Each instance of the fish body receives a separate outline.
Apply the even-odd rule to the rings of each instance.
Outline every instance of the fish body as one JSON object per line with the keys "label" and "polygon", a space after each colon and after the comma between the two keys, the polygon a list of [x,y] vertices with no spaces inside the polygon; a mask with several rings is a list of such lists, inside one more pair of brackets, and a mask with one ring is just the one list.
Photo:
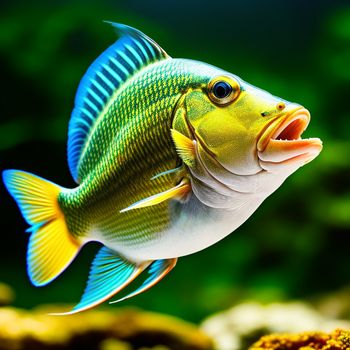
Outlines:
{"label": "fish body", "polygon": [[68,140],[68,162],[73,177],[79,185],[73,189],[65,189],[31,174],[14,170],[5,171],[3,177],[8,190],[17,202],[26,220],[32,227],[28,250],[28,274],[33,283],[39,286],[49,283],[67,267],[85,243],[95,240],[103,244],[92,265],[87,287],[80,302],[69,313],[78,312],[97,305],[120,291],[143,271],[147,269],[149,276],[138,289],[120,300],[139,294],[148,289],[166,275],[175,265],[178,257],[194,253],[210,246],[235,230],[256,210],[263,200],[279,187],[287,177],[301,166],[315,158],[321,150],[322,144],[319,139],[302,140],[300,136],[309,123],[310,113],[301,106],[278,98],[245,82],[237,76],[206,63],[185,59],[172,59],[154,41],[135,29],[114,23],[122,37],[101,55],[89,68],[79,86],[69,127]]}
{"label": "fish body", "polygon": [[[80,240],[97,240],[134,261],[173,258],[193,253],[214,243],[237,228],[244,220],[240,212],[234,211],[236,217],[232,219],[232,207],[227,207],[227,213],[214,207],[205,206],[194,196],[185,203],[177,201],[172,203],[162,202],[156,206],[120,213],[122,209],[137,201],[176,186],[184,175],[184,171],[165,175],[152,180],[154,176],[168,170],[177,168],[181,163],[171,137],[171,133],[174,109],[188,87],[207,85],[211,78],[225,72],[208,64],[182,59],[172,59],[155,63],[129,81],[128,86],[115,96],[112,104],[96,125],[90,141],[80,162],[79,177],[81,178],[79,187],[73,191],[69,190],[61,192],[58,201],[65,215],[69,230]],[[215,234],[211,222],[217,224],[219,219],[226,228],[224,233]],[[143,93],[134,95],[140,85]],[[96,165],[95,156],[99,159]],[[251,204],[249,209],[254,210]]]}

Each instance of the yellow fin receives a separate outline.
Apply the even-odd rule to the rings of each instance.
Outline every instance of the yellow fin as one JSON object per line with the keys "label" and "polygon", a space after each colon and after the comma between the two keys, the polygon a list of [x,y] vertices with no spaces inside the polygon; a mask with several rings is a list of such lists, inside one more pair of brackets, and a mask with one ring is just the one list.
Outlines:
{"label": "yellow fin", "polygon": [[70,263],[74,258],[80,249],[80,245],[69,232],[66,224],[64,215],[59,206],[57,198],[62,189],[53,183],[36,176],[29,173],[15,170],[6,170],[3,174],[3,180],[8,190],[16,201],[26,221],[32,226],[28,230],[31,234],[29,241],[27,256],[27,265],[29,277],[34,285],[39,286],[45,285],[50,282],[60,274]]}
{"label": "yellow fin", "polygon": [[172,198],[177,198],[181,199],[185,197],[190,191],[191,187],[188,181],[184,179],[176,186],[170,189],[141,200],[120,211],[121,214],[130,210],[142,208],[155,205]]}
{"label": "yellow fin", "polygon": [[49,283],[65,270],[77,254],[80,248],[80,244],[74,240],[70,233],[69,233],[63,216],[59,216],[51,221],[35,229],[31,235],[28,247],[27,262],[28,274],[33,284],[37,286],[45,285]]}
{"label": "yellow fin", "polygon": [[179,155],[185,164],[189,166],[193,166],[195,162],[195,158],[196,154],[195,149],[195,144],[192,140],[185,136],[181,133],[174,129],[171,129],[171,134],[177,150],[179,154]]}

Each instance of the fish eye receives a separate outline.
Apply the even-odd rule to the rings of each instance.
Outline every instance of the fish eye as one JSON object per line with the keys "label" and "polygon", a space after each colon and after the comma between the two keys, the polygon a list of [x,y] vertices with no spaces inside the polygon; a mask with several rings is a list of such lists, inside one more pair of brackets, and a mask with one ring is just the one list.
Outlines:
{"label": "fish eye", "polygon": [[232,91],[232,87],[227,82],[223,81],[218,81],[220,82],[216,82],[213,87],[213,93],[215,96],[217,98],[221,99],[227,97]]}
{"label": "fish eye", "polygon": [[226,105],[233,102],[238,96],[240,92],[240,87],[238,82],[232,78],[224,76],[220,76],[215,78],[210,81],[208,88],[208,96],[215,104],[220,105]]}

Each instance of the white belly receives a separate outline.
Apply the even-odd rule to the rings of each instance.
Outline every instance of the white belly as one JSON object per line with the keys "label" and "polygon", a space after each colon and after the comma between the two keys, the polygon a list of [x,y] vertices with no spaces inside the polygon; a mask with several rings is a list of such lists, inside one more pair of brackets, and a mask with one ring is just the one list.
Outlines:
{"label": "white belly", "polygon": [[129,246],[114,244],[105,244],[110,248],[115,250],[127,258],[135,262],[179,257],[197,252],[206,248],[214,244],[228,235],[245,222],[261,203],[264,199],[246,196],[235,208],[229,209],[220,209],[208,207],[201,202],[193,195],[189,202],[185,204],[175,202],[171,203],[172,217],[172,223],[167,230],[154,235],[154,239],[142,244]]}

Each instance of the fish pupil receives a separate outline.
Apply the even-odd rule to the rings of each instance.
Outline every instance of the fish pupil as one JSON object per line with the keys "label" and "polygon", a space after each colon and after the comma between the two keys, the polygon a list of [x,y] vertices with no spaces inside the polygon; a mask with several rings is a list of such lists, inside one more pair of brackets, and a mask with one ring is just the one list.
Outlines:
{"label": "fish pupil", "polygon": [[215,96],[216,97],[221,99],[226,97],[232,92],[232,88],[231,85],[226,82],[222,81],[215,83],[214,87],[213,88],[213,92]]}

